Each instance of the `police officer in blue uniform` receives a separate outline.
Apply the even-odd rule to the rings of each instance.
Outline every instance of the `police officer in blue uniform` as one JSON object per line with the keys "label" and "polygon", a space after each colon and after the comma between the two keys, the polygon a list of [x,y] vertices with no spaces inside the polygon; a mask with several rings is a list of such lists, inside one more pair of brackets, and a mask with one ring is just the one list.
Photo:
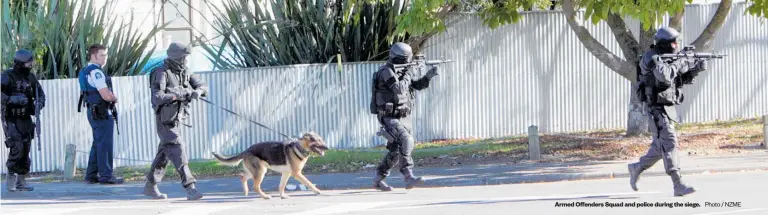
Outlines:
{"label": "police officer in blue uniform", "polygon": [[121,178],[113,176],[113,151],[114,129],[114,120],[109,106],[116,104],[117,100],[116,96],[112,92],[112,85],[111,78],[105,74],[101,67],[106,64],[106,47],[99,44],[95,44],[89,47],[88,52],[89,61],[88,65],[79,72],[79,80],[81,91],[81,103],[84,96],[87,109],[87,117],[92,129],[93,141],[89,156],[88,163],[85,175],[85,181],[89,183],[114,184],[121,184],[125,181]]}
{"label": "police officer in blue uniform", "polygon": [[41,86],[35,74],[30,72],[34,64],[34,56],[30,51],[22,49],[15,53],[14,59],[13,68],[2,73],[2,111],[0,111],[3,131],[5,135],[5,146],[10,149],[6,165],[8,171],[6,181],[6,187],[10,192],[21,191],[32,191],[34,188],[27,185],[25,179],[31,168],[31,160],[29,156],[31,149],[31,139],[40,137],[34,137],[35,125],[31,118],[35,113],[35,107],[36,103],[41,109],[45,104],[45,95]]}

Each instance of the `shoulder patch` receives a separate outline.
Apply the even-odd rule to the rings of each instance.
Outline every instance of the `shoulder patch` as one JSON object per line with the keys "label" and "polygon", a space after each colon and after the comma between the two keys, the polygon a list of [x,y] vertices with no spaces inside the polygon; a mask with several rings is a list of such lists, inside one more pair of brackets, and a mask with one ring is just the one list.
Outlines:
{"label": "shoulder patch", "polygon": [[103,77],[101,73],[102,72],[96,72],[94,76],[95,76],[95,79],[102,79]]}

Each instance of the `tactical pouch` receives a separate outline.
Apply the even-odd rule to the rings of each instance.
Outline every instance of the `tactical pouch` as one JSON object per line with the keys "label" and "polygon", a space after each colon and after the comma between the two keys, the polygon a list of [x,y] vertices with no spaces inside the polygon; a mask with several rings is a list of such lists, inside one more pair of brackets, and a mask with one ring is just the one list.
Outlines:
{"label": "tactical pouch", "polygon": [[89,104],[91,113],[94,120],[105,120],[108,118],[107,105],[101,104]]}
{"label": "tactical pouch", "polygon": [[669,106],[678,104],[677,99],[676,91],[675,89],[670,87],[665,90],[660,92],[657,94],[656,103],[660,105]]}
{"label": "tactical pouch", "polygon": [[380,127],[380,129],[377,133],[378,136],[382,136],[387,140],[394,143],[395,139],[384,127]]}
{"label": "tactical pouch", "polygon": [[394,112],[394,116],[400,118],[408,116],[410,113],[410,108],[409,108],[406,106],[399,106]]}
{"label": "tactical pouch", "polygon": [[171,126],[175,126],[177,121],[178,115],[180,110],[181,104],[180,102],[174,102],[161,106],[159,111],[161,123],[167,125]]}

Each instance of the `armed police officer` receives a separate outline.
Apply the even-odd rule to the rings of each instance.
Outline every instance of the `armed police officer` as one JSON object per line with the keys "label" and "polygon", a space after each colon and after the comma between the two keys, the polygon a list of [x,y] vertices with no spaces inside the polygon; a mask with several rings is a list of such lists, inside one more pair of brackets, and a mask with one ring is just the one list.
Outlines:
{"label": "armed police officer", "polygon": [[184,142],[181,137],[180,129],[182,125],[188,126],[184,121],[189,115],[189,103],[207,94],[208,86],[199,75],[193,74],[186,68],[187,56],[191,53],[188,47],[179,43],[172,43],[167,50],[167,57],[161,66],[153,70],[150,76],[150,85],[152,96],[152,106],[156,116],[156,124],[157,134],[161,141],[155,158],[147,175],[147,180],[144,190],[144,194],[155,199],[164,199],[168,196],[160,192],[156,185],[162,181],[169,160],[173,163],[181,179],[181,184],[186,190],[188,200],[195,200],[204,197],[195,187],[196,180],[188,166],[188,158],[184,149]]}
{"label": "armed police officer", "polygon": [[[88,49],[88,65],[79,72],[79,82],[81,90],[81,96],[85,98],[85,104],[87,107],[87,117],[92,130],[93,140],[89,155],[87,166],[84,179],[87,183],[114,184],[121,184],[125,181],[122,178],[113,176],[113,158],[114,152],[113,148],[114,138],[114,118],[110,107],[117,102],[117,98],[113,91],[111,77],[106,74],[102,68],[106,63],[107,54],[105,46],[98,44],[93,44]],[[78,104],[78,112],[80,108],[82,104]]]}
{"label": "armed police officer", "polygon": [[31,191],[35,189],[27,185],[25,179],[30,171],[31,165],[31,160],[29,156],[31,149],[31,140],[38,137],[34,137],[35,126],[40,126],[33,123],[30,115],[35,115],[35,107],[43,108],[45,104],[45,94],[35,74],[31,72],[34,62],[34,56],[29,50],[22,49],[15,52],[13,67],[2,73],[2,112],[2,126],[5,136],[5,144],[10,150],[6,164],[7,170],[6,187],[10,192],[21,191]]}
{"label": "armed police officer", "polygon": [[678,121],[675,105],[679,105],[683,100],[681,89],[683,85],[692,84],[695,77],[701,72],[707,69],[707,60],[698,60],[686,58],[680,58],[676,60],[661,59],[660,55],[674,53],[678,48],[677,40],[680,35],[675,29],[668,27],[661,27],[655,35],[655,43],[650,50],[643,54],[640,64],[640,74],[638,74],[639,90],[641,101],[646,102],[653,133],[652,144],[646,155],[642,156],[639,161],[628,165],[630,176],[630,184],[633,190],[638,191],[636,184],[641,173],[652,166],[659,160],[663,160],[666,173],[672,178],[674,196],[683,196],[697,191],[692,187],[682,182],[678,157],[678,143],[673,121]]}
{"label": "armed police officer", "polygon": [[407,43],[398,42],[391,46],[388,60],[373,76],[372,90],[371,113],[376,115],[382,129],[377,134],[386,137],[388,152],[378,165],[373,184],[374,188],[381,191],[391,191],[393,188],[383,181],[389,174],[392,167],[400,164],[400,171],[403,175],[407,190],[424,183],[423,178],[414,176],[413,169],[414,163],[411,154],[414,147],[413,129],[410,115],[414,105],[415,97],[414,90],[425,90],[429,85],[431,78],[438,75],[437,67],[432,67],[425,76],[417,79],[413,74],[418,67],[406,66],[412,62],[413,56],[411,47]]}

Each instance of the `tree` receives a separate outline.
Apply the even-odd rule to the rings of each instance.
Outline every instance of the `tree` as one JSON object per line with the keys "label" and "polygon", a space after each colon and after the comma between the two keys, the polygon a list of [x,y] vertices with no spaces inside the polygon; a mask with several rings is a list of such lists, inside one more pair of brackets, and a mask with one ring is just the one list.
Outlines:
{"label": "tree", "polygon": [[[590,53],[606,66],[629,81],[634,91],[636,79],[636,66],[639,60],[639,55],[645,52],[653,42],[653,36],[659,23],[664,15],[670,15],[669,25],[680,32],[685,3],[691,3],[691,0],[561,0],[564,16],[570,28],[575,33],[579,40]],[[426,1],[425,6],[415,6],[407,13],[403,15],[402,20],[419,24],[405,25],[400,31],[418,35],[422,32],[430,33],[444,30],[443,20],[434,15],[444,5],[451,5],[459,3],[473,6],[483,20],[483,24],[493,29],[505,24],[516,23],[522,18],[519,13],[520,10],[526,10],[534,6],[543,9],[553,5],[549,0],[468,0],[460,2],[458,0],[415,0],[414,4],[419,1]],[[714,15],[704,30],[693,43],[697,51],[710,51],[714,36],[722,26],[731,9],[732,0],[722,0],[719,5]],[[610,28],[622,50],[623,58],[609,50],[592,36],[590,32],[583,26],[582,22],[588,19],[594,24],[604,21]],[[637,135],[648,132],[649,123],[642,113],[642,106],[632,92],[628,116],[627,129],[627,136]],[[751,15],[768,18],[768,1],[762,0],[747,0],[750,4],[746,11]],[[642,25],[639,40],[635,38],[625,22],[624,17],[630,17],[640,21]],[[575,19],[577,9],[585,9],[584,20]],[[667,10],[657,10],[664,7]]]}
{"label": "tree", "polygon": [[[133,15],[129,19],[118,23],[115,16],[109,16],[114,10],[115,4],[108,3],[101,7],[94,7],[94,0],[60,0],[38,1],[0,0],[2,9],[0,25],[3,29],[0,34],[2,47],[0,53],[4,56],[13,56],[15,51],[22,48],[30,50],[34,54],[37,63],[34,69],[39,79],[73,78],[77,76],[77,72],[87,65],[86,55],[87,47],[96,42],[108,47],[108,63],[104,69],[110,76],[131,75],[137,74],[150,57],[144,53],[148,48],[151,54],[155,47],[150,47],[154,35],[162,30],[165,25],[160,26],[153,24],[153,30],[145,34],[132,27],[134,19]],[[14,59],[6,57],[0,61],[0,65],[4,68],[10,68]]]}

